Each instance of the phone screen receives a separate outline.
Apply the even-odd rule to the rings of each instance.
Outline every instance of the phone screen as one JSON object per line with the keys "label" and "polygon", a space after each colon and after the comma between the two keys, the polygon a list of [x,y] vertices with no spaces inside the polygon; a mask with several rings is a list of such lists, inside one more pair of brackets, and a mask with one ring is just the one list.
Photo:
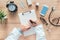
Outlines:
{"label": "phone screen", "polygon": [[42,16],[45,16],[47,11],[48,11],[48,6],[46,5],[44,5],[40,13]]}

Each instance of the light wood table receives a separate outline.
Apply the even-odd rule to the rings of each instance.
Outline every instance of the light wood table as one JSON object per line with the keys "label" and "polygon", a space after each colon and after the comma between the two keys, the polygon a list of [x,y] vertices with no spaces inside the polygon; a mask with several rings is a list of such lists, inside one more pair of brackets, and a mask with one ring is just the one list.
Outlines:
{"label": "light wood table", "polygon": [[[41,11],[42,6],[45,4],[49,6],[49,9],[45,17],[44,17],[47,21],[48,23],[48,16],[51,10],[52,5],[53,6],[56,6],[56,10],[54,14],[53,13],[54,17],[52,15],[53,19],[55,17],[59,17],[60,15],[60,2],[59,4],[60,1],[56,0],[32,0],[33,2],[31,7],[28,7],[26,1],[27,0],[21,0],[24,2],[25,8],[21,8],[20,4],[20,0],[14,0],[15,4],[18,6],[18,10],[15,15],[11,15],[7,8],[6,7],[7,1],[9,0],[0,0],[0,10],[3,10],[7,15],[8,19],[8,23],[6,24],[0,24],[0,40],[4,40],[10,32],[14,27],[20,27],[20,23],[18,15],[18,13],[28,11],[26,10],[30,10],[35,9],[36,11],[37,17],[41,24],[41,22],[39,18],[40,16],[39,11]],[[51,32],[49,32],[45,29],[47,29],[47,27],[48,26],[44,25],[44,28],[47,40],[60,40],[60,27],[55,27],[51,25],[50,27],[52,27],[51,30]],[[18,39],[20,40],[35,40],[36,39],[35,35],[30,35],[32,36],[25,37],[23,36]],[[39,8],[40,9],[36,10],[35,3],[38,2],[40,3]]]}

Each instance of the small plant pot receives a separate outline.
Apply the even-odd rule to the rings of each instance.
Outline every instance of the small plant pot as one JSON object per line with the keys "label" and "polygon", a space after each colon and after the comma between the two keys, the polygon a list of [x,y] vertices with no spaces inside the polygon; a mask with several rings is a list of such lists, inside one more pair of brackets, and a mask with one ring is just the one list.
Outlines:
{"label": "small plant pot", "polygon": [[0,20],[0,24],[6,23],[7,21],[7,16],[6,16]]}
{"label": "small plant pot", "polygon": [[2,24],[2,20],[0,20],[0,24]]}
{"label": "small plant pot", "polygon": [[6,13],[5,15],[4,11],[0,10],[0,23],[2,24],[6,18]]}

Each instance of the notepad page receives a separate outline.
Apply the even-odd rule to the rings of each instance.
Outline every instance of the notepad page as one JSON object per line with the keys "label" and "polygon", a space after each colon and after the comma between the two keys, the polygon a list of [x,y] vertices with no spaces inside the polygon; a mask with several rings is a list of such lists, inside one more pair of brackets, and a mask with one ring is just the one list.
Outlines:
{"label": "notepad page", "polygon": [[31,27],[30,29],[24,32],[24,36],[29,36],[35,34],[34,27]]}
{"label": "notepad page", "polygon": [[29,25],[29,20],[31,20],[36,21],[37,19],[35,12],[35,10],[31,10],[31,14],[30,12],[23,13],[25,14],[23,16],[22,13],[17,14],[19,15],[19,17],[21,24],[26,26]]}
{"label": "notepad page", "polygon": [[36,27],[35,28],[36,36],[36,40],[46,40],[45,31],[44,33],[43,25],[41,24]]}

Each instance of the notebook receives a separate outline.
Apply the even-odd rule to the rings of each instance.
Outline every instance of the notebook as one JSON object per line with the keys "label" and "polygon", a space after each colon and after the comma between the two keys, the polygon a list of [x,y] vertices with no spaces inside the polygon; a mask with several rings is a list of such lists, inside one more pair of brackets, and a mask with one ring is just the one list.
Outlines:
{"label": "notebook", "polygon": [[[36,21],[37,19],[35,12],[35,10],[30,10],[32,11],[23,12],[25,13],[20,13],[18,14],[21,24],[26,26],[29,25],[29,20],[31,20]],[[24,36],[28,36],[36,33],[34,31],[33,29],[35,28],[32,28],[24,32]]]}
{"label": "notebook", "polygon": [[46,40],[45,31],[44,33],[43,25],[41,24],[36,27],[35,28],[36,36],[36,40]]}

